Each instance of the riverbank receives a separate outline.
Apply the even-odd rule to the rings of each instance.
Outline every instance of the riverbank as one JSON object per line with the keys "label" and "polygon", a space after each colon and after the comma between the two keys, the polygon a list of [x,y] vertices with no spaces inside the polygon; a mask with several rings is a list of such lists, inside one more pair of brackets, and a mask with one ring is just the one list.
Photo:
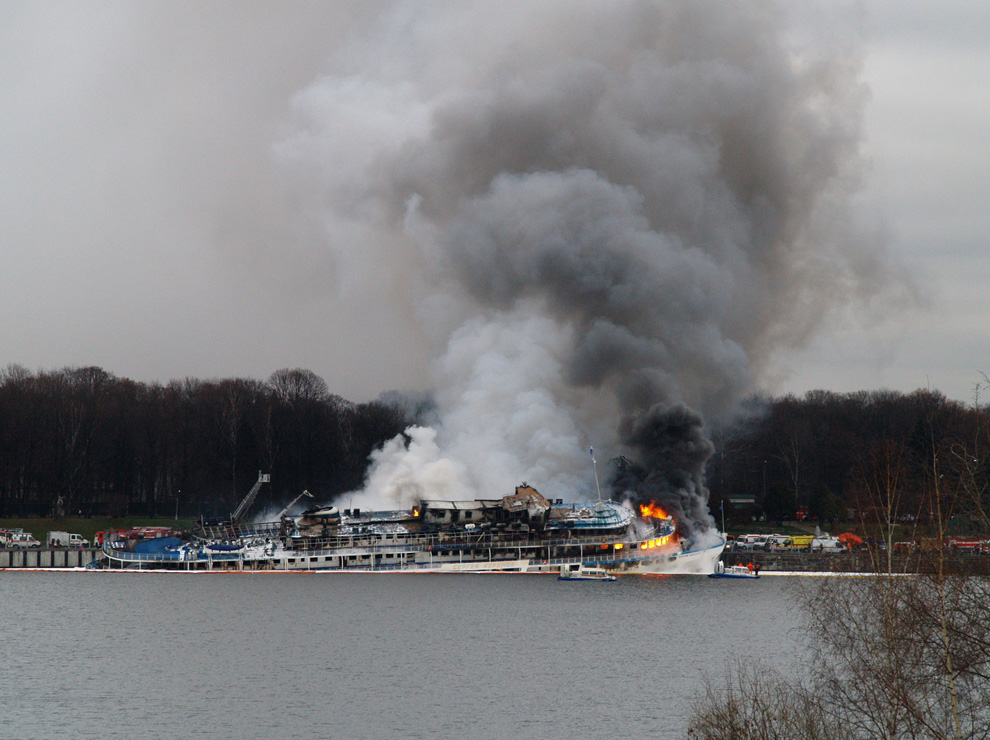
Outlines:
{"label": "riverbank", "polygon": [[[785,572],[792,573],[873,573],[880,572],[903,573],[932,573],[939,563],[939,552],[895,553],[888,560],[885,553],[862,550],[836,553],[752,551],[748,552],[725,552],[722,557],[726,565],[759,563],[761,573]],[[941,554],[941,563],[946,572],[971,575],[990,575],[990,556],[977,553],[948,550]]]}

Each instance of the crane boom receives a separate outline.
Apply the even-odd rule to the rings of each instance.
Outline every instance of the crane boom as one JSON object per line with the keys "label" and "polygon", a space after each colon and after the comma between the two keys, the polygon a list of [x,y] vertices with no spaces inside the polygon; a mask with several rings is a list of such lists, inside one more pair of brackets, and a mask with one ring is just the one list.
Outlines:
{"label": "crane boom", "polygon": [[301,494],[291,501],[276,517],[276,521],[280,521],[282,518],[295,503],[305,496],[306,497],[313,498],[313,496],[308,490],[304,490]]}
{"label": "crane boom", "polygon": [[266,483],[270,482],[270,475],[259,471],[258,480],[237,507],[230,518],[232,524],[237,524],[253,503],[262,485]]}

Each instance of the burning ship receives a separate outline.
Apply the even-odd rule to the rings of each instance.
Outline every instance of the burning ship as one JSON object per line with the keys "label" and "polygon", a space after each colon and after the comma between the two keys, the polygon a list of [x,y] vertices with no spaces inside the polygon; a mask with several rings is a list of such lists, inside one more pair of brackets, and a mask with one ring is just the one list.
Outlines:
{"label": "burning ship", "polygon": [[145,540],[136,545],[110,540],[103,545],[107,568],[200,571],[236,570],[465,573],[558,573],[574,566],[595,567],[614,574],[712,573],[725,544],[720,538],[714,545],[691,549],[678,536],[673,520],[654,504],[641,506],[638,511],[612,500],[578,505],[548,499],[524,482],[510,496],[462,501],[421,500],[411,510],[368,512],[331,506],[308,510],[296,519],[282,515],[274,522],[241,524],[235,518],[221,523],[206,523],[187,536]]}

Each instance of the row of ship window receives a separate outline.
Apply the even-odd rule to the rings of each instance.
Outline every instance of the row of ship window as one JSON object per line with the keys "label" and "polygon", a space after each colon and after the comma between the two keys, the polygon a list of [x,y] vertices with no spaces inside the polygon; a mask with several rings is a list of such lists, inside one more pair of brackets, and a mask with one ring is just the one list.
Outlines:
{"label": "row of ship window", "polygon": [[[288,558],[287,562],[293,564],[297,562],[308,562],[313,563],[322,561],[327,562],[335,560],[337,556],[313,556],[306,558]],[[411,553],[384,554],[376,554],[375,558],[379,560],[384,559],[410,559]],[[463,555],[470,557],[481,557],[487,554],[488,550],[484,549],[464,550]],[[353,562],[359,560],[367,560],[371,557],[367,555],[350,555],[345,557],[347,562]],[[643,542],[640,546],[644,549],[662,544],[662,540],[655,540],[650,543]],[[543,550],[535,548],[523,548],[533,554],[542,554]],[[618,549],[623,546],[617,543],[614,549]]]}
{"label": "row of ship window", "polygon": [[[337,559],[337,556],[314,556],[306,558],[288,558],[287,562],[293,564],[298,562],[303,563],[307,562],[312,563],[323,561],[326,562]],[[382,554],[375,555],[376,559],[408,559],[408,554],[403,553],[397,554]],[[344,556],[347,562],[352,562],[358,560],[366,560],[371,556],[362,556],[352,555],[350,556]]]}

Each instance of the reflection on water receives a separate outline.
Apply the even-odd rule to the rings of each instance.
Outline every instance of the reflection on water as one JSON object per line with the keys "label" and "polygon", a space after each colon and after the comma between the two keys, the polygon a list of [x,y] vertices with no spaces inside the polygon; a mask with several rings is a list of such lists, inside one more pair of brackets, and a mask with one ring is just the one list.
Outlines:
{"label": "reflection on water", "polygon": [[0,572],[4,681],[0,682],[0,738],[47,738],[68,730],[77,737],[414,738],[581,738],[615,736],[683,736],[690,705],[702,690],[704,675],[720,676],[733,657],[764,659],[788,671],[797,667],[795,589],[803,584],[784,578],[719,582],[699,577],[624,577],[613,583],[561,582],[547,575],[16,573]]}

